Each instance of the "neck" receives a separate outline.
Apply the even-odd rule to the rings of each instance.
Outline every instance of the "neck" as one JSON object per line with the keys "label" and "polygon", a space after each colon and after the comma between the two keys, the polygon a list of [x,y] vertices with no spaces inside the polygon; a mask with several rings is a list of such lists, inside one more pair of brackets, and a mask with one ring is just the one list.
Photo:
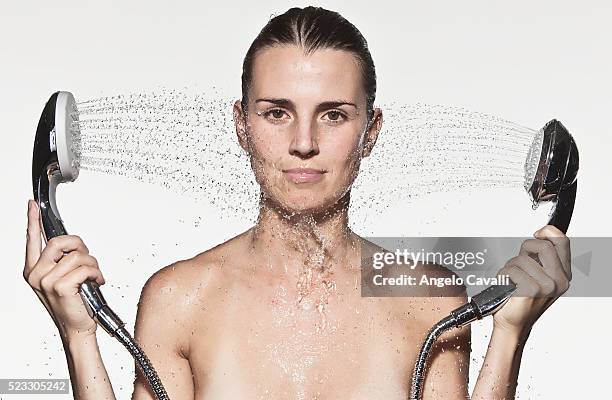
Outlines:
{"label": "neck", "polygon": [[318,289],[325,291],[335,290],[335,282],[334,275],[338,273],[340,268],[348,268],[358,244],[357,237],[348,227],[348,210],[350,191],[332,207],[321,212],[292,213],[262,197],[257,224],[249,231],[250,256],[258,265],[265,266],[268,272],[286,282],[292,287],[296,289],[299,302]]}

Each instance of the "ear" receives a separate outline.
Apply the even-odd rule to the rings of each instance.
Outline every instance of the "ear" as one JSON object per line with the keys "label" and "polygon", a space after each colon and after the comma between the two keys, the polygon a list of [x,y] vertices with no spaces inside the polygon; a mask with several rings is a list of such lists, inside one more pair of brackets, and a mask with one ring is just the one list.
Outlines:
{"label": "ear", "polygon": [[248,152],[247,126],[246,125],[246,116],[243,111],[242,104],[240,100],[236,100],[233,106],[233,118],[235,126],[238,141],[240,145],[244,150]]}
{"label": "ear", "polygon": [[365,135],[364,144],[362,152],[362,157],[366,157],[369,156],[376,142],[379,133],[382,127],[383,117],[381,108],[375,108],[373,112],[372,119],[367,123],[369,124]]}

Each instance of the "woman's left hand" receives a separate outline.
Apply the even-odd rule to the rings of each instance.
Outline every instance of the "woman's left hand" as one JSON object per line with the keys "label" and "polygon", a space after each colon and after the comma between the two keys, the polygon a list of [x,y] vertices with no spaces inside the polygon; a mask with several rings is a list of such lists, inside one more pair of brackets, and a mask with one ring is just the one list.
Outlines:
{"label": "woman's left hand", "polygon": [[494,314],[494,329],[501,329],[523,337],[528,336],[533,324],[554,301],[567,291],[572,277],[570,243],[569,238],[555,226],[547,225],[534,233],[535,239],[528,239],[523,242],[518,256],[510,259],[497,275],[507,275],[517,286],[517,290],[504,306]]}

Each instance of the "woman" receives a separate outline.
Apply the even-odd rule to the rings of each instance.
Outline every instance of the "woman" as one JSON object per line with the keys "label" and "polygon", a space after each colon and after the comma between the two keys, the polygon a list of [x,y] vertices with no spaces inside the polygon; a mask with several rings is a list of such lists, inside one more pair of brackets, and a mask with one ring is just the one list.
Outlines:
{"label": "woman", "polygon": [[[374,65],[361,32],[337,13],[318,8],[293,8],[269,21],[250,47],[243,64],[242,99],[234,104],[234,119],[239,143],[248,155],[262,194],[257,225],[217,247],[159,270],[144,284],[138,309],[135,336],[151,360],[172,399],[320,399],[406,399],[416,355],[426,332],[435,322],[466,301],[465,290],[459,296],[387,298],[360,297],[361,255],[378,249],[347,228],[351,185],[358,173],[361,159],[371,152],[382,126],[382,110],[373,107],[376,85]],[[105,283],[96,261],[76,235],[53,238],[42,251],[37,205],[30,201],[25,276],[57,324],[65,349],[76,399],[115,399],[97,344],[95,323],[88,317],[77,291],[80,284],[88,278]],[[502,271],[514,281],[526,297],[513,297],[495,315],[491,342],[472,399],[513,398],[522,350],[535,319],[570,285],[569,240],[553,226],[546,226],[524,243],[518,256],[508,261]],[[467,399],[470,327],[443,334],[432,354],[424,391],[424,399]],[[138,372],[132,399],[154,399],[143,378]],[[432,270],[443,277],[451,274],[441,267]],[[528,255],[538,254],[541,265]]]}

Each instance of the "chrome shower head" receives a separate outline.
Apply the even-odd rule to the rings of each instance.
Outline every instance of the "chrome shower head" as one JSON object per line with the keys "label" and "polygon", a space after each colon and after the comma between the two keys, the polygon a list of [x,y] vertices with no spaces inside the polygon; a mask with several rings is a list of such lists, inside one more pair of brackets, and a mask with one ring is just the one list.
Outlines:
{"label": "chrome shower head", "polygon": [[[555,226],[564,233],[566,233],[572,216],[576,194],[577,180],[577,174],[579,165],[578,150],[572,137],[564,126],[558,121],[553,119],[544,126],[536,135],[528,153],[525,163],[525,188],[532,199],[534,209],[542,202],[549,201],[555,202],[548,224]],[[413,374],[410,397],[411,400],[420,400],[422,395],[424,377],[427,358],[433,344],[440,334],[449,329],[463,326],[492,314],[502,307],[518,288],[511,280],[509,285],[493,285],[472,297],[470,302],[457,308],[431,328],[424,342],[418,355]]]}
{"label": "chrome shower head", "polygon": [[[39,121],[34,143],[32,163],[32,178],[34,198],[38,202],[45,241],[49,240],[55,237],[67,234],[63,221],[60,217],[56,202],[56,187],[61,183],[73,181],[78,177],[79,170],[80,138],[80,130],[78,124],[78,112],[74,97],[71,93],[59,91],[53,94],[46,103]],[[79,291],[89,315],[93,318],[112,336],[123,324],[119,317],[109,308],[96,282],[92,280],[87,280],[81,284]]]}
{"label": "chrome shower head", "polygon": [[530,149],[525,162],[525,188],[531,197],[534,210],[542,202],[551,201],[555,202],[548,224],[555,226],[566,234],[572,215],[575,201],[579,163],[578,149],[572,136],[560,122],[554,119],[544,126],[536,135]]}
{"label": "chrome shower head", "polygon": [[78,145],[80,141],[80,131],[78,123],[78,111],[74,97],[70,92],[61,91],[53,94],[47,102],[42,112],[37,129],[34,143],[32,163],[32,180],[34,197],[39,205],[46,239],[66,233],[55,202],[55,190],[58,184],[73,181],[78,177],[79,169]]}
{"label": "chrome shower head", "polygon": [[40,118],[35,139],[33,158],[33,182],[37,179],[44,165],[52,159],[57,162],[62,182],[74,181],[78,177],[79,169],[78,158],[75,149],[75,144],[80,134],[78,123],[78,111],[74,97],[70,92],[61,91],[53,94],[46,103]]}
{"label": "chrome shower head", "polygon": [[[74,96],[68,92],[56,92],[49,99],[42,112],[35,137],[32,162],[32,179],[34,198],[38,202],[45,240],[47,241],[55,237],[68,234],[57,209],[55,194],[57,184],[73,181],[79,176],[80,132],[78,121],[78,112]],[[108,305],[96,281],[89,279],[80,284],[79,292],[88,314],[112,336],[117,338],[128,350],[133,357],[155,395],[155,399],[168,400],[168,396],[157,373],[149,360],[138,344],[125,328],[124,323]]]}

